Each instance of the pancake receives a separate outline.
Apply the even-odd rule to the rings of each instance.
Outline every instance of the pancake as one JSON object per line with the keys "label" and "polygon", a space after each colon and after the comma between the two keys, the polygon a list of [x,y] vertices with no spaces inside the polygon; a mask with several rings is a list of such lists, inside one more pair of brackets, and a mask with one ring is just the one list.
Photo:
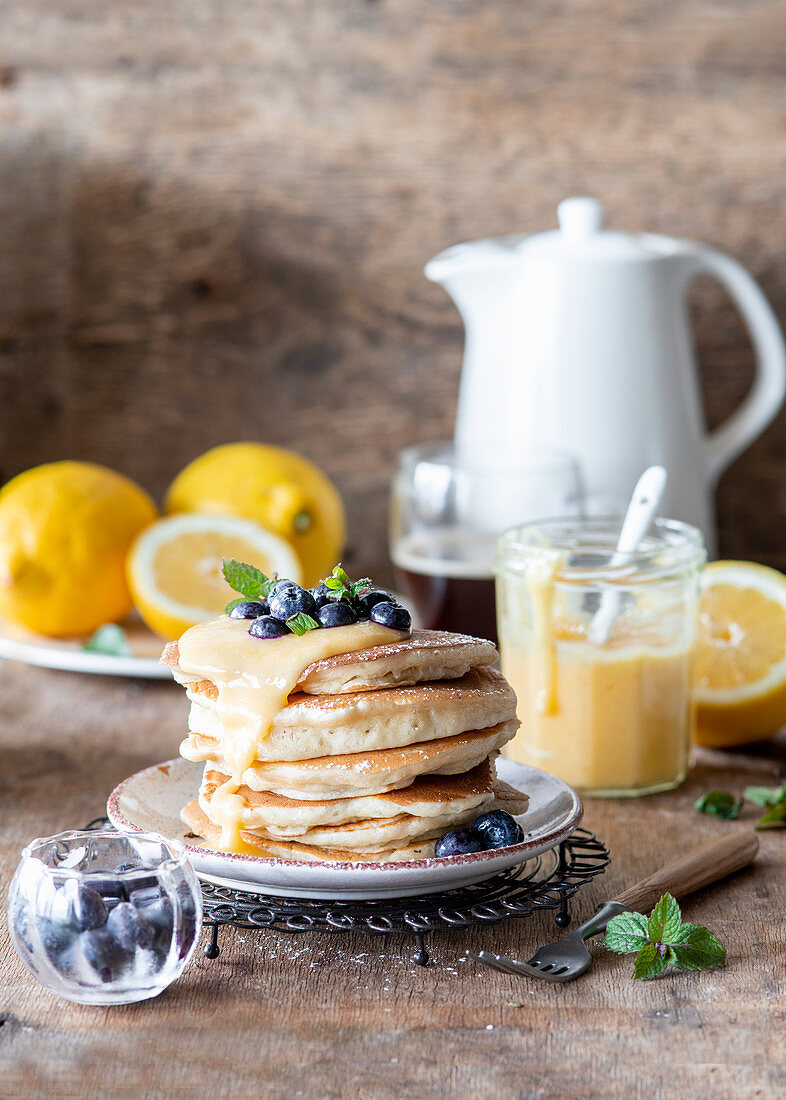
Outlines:
{"label": "pancake", "polygon": [[[432,836],[422,836],[390,847],[352,848],[315,843],[313,838],[289,839],[263,836],[256,832],[242,829],[240,835],[249,853],[261,856],[308,862],[396,862],[434,857],[434,841],[440,834],[458,823],[446,826]],[[220,829],[211,823],[195,799],[181,810],[181,817],[197,837],[204,838],[207,847],[217,844],[220,838]],[[504,809],[514,815],[523,812],[527,798],[507,784],[497,781],[494,787],[495,808]],[[471,811],[468,821],[474,820],[478,813]]]}
{"label": "pancake", "polygon": [[[243,784],[236,790],[244,803],[241,821],[243,827],[251,830],[266,829],[280,836],[301,834],[314,827],[341,825],[371,819],[387,819],[403,814],[419,818],[439,817],[453,811],[457,813],[482,805],[493,797],[493,786],[496,776],[494,762],[487,758],[472,770],[452,776],[421,775],[408,787],[379,794],[312,800],[294,799],[268,791],[255,791]],[[229,777],[206,765],[198,801],[210,818],[210,803],[214,793]]]}
{"label": "pancake", "polygon": [[[461,679],[336,695],[309,695],[299,692],[290,696],[288,703],[275,717],[267,736],[257,738],[257,759],[264,761],[302,760],[394,748],[489,727],[516,717],[516,696],[500,672],[490,668],[470,669]],[[192,701],[189,717],[189,731],[222,743],[224,728],[219,709],[198,683],[186,689]],[[232,716],[240,716],[251,730],[258,726],[258,716],[235,707]]]}
{"label": "pancake", "polygon": [[[263,839],[255,834],[242,829],[241,837],[249,853],[264,857],[306,862],[357,862],[366,863],[399,862],[430,857],[434,855],[434,841],[415,843],[400,848],[369,852],[330,849],[283,840]],[[195,799],[186,805],[181,812],[181,818],[193,832],[194,838],[203,838],[206,842],[205,847],[218,843],[221,830],[211,823]]]}
{"label": "pancake", "polygon": [[[491,641],[443,631],[415,630],[407,637],[388,643],[320,659],[309,665],[302,673],[297,683],[299,691],[309,694],[341,694],[444,679],[453,679],[463,676],[471,668],[493,665],[500,655]],[[170,667],[176,681],[184,685],[211,682],[203,677],[185,672],[179,667],[179,650],[177,642],[170,642],[165,648],[160,661]]]}
{"label": "pancake", "polygon": [[[468,823],[484,812],[497,807],[495,770],[492,761],[487,759],[470,772],[448,777],[420,776],[410,787],[380,795],[304,802],[265,792],[255,792],[241,786],[237,793],[244,802],[240,827],[264,838],[295,839],[321,847],[358,849],[372,851],[400,846],[411,841],[436,838],[450,828]],[[211,798],[226,777],[207,768],[198,800],[202,810],[211,818]],[[517,812],[523,812],[527,803],[526,797],[519,795]]]}
{"label": "pancake", "polygon": [[[392,749],[382,749],[364,753],[342,754],[297,761],[257,761],[243,773],[243,783],[253,791],[271,791],[290,798],[303,800],[345,798],[366,794],[378,794],[408,786],[420,774],[449,775],[467,771],[475,767],[490,754],[497,751],[514,736],[519,724],[516,718],[485,729],[475,730],[448,737]],[[220,742],[192,733],[181,745],[180,754],[191,761],[212,761],[221,772],[222,760]]]}

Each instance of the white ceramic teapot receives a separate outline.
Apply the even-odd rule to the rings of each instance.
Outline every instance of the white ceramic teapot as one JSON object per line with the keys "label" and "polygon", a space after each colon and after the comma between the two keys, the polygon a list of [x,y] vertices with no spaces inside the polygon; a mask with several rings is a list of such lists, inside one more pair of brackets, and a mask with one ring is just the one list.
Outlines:
{"label": "white ceramic teapot", "polygon": [[[446,286],[465,321],[466,341],[456,427],[456,444],[472,455],[491,444],[513,458],[535,446],[555,446],[573,452],[583,464],[588,511],[621,510],[643,468],[655,464],[666,466],[671,477],[661,513],[696,524],[714,548],[713,488],[720,473],[766,427],[782,403],[786,386],[786,349],[776,318],[761,291],[746,270],[726,255],[686,240],[603,230],[601,205],[592,198],[571,198],[558,206],[559,229],[529,237],[517,236],[466,243],[443,252],[428,263],[425,275]],[[686,302],[686,285],[700,273],[712,273],[725,285],[748,324],[756,353],[757,374],[751,391],[733,415],[710,435],[705,431]]]}

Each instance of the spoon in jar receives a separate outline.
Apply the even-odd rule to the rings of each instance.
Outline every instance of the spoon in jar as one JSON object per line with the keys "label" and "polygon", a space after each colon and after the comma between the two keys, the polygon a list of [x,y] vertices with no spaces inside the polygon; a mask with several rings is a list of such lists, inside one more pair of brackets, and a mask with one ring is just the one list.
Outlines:
{"label": "spoon in jar", "polygon": [[[635,486],[621,529],[616,549],[609,562],[609,568],[627,564],[646,534],[660,504],[667,480],[667,472],[664,467],[656,465],[646,469]],[[598,608],[591,621],[588,632],[588,640],[595,645],[603,645],[608,639],[614,624],[620,612],[621,595],[618,591],[607,590],[602,593]]]}

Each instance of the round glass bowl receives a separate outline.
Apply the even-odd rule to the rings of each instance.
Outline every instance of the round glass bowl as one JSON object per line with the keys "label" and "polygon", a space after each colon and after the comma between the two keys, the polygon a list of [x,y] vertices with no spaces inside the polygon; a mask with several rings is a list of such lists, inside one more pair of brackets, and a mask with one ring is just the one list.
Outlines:
{"label": "round glass bowl", "polygon": [[79,1004],[101,1005],[131,1003],[157,996],[181,974],[196,947],[202,923],[202,895],[197,877],[181,845],[152,833],[123,833],[109,828],[92,831],[71,831],[32,841],[24,850],[9,890],[8,921],[13,943],[22,961],[49,991]]}

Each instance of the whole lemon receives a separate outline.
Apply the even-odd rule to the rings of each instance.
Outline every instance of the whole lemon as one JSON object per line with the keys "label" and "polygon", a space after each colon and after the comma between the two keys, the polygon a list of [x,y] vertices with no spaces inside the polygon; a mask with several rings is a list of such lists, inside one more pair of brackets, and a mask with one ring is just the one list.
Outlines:
{"label": "whole lemon", "polygon": [[166,495],[165,508],[168,513],[191,512],[235,515],[253,520],[286,540],[297,554],[303,568],[304,584],[312,585],[328,574],[341,556],[345,535],[345,515],[341,497],[333,484],[316,465],[301,455],[280,447],[252,442],[242,442],[216,447],[194,460],[175,478]]}
{"label": "whole lemon", "polygon": [[125,576],[125,556],[136,535],[156,518],[156,508],[148,494],[127,477],[94,463],[62,461],[33,467],[8,482],[0,492],[0,615],[33,631],[55,637],[70,637],[88,634],[106,622],[120,622],[133,606]]}

